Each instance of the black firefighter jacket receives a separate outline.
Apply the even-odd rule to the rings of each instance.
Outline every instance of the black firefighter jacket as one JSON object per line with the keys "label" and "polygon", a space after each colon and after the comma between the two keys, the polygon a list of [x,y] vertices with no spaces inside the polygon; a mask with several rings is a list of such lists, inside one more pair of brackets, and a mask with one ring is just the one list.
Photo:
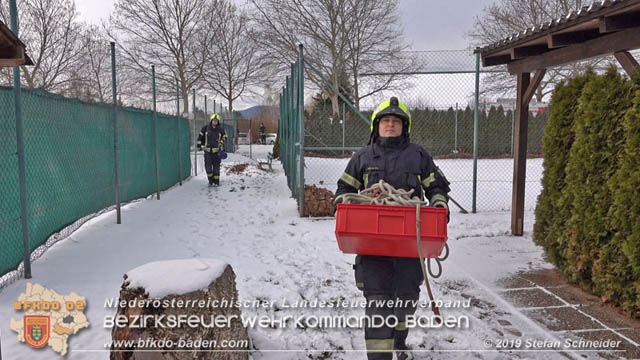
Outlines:
{"label": "black firefighter jacket", "polygon": [[422,199],[424,194],[431,205],[437,200],[448,202],[449,183],[442,172],[435,165],[432,158],[422,146],[410,142],[407,136],[385,138],[377,137],[374,142],[361,149],[353,155],[338,183],[338,188],[335,195],[337,202],[341,202],[338,196],[347,193],[355,193],[360,190],[370,187],[382,179],[397,189],[414,190],[413,196],[417,196]]}
{"label": "black firefighter jacket", "polygon": [[227,136],[222,126],[218,125],[219,126],[214,127],[210,124],[203,126],[200,132],[197,142],[197,146],[203,148],[205,152],[209,152],[214,153],[219,151],[219,149],[227,138]]}

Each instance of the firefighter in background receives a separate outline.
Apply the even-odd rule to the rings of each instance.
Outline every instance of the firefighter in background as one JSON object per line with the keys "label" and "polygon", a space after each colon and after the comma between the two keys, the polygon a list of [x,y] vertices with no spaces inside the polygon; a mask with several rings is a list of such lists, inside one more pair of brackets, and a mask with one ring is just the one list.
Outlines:
{"label": "firefighter in background", "polygon": [[[441,172],[435,165],[431,156],[422,146],[409,142],[409,136],[412,124],[411,116],[406,106],[395,97],[381,103],[372,115],[371,122],[371,132],[368,145],[354,154],[339,181],[334,204],[343,203],[343,194],[356,193],[383,180],[398,189],[414,190],[413,194],[422,199],[425,195],[431,206],[448,208],[449,183]],[[410,355],[406,343],[408,331],[405,325],[406,316],[414,313],[416,308],[412,306],[400,307],[378,306],[377,300],[402,300],[419,300],[420,284],[424,281],[419,258],[411,258],[384,256],[357,255],[354,266],[356,285],[363,293],[367,301],[366,315],[397,316],[399,323],[395,328],[384,327],[376,328],[365,326],[365,340],[368,359],[392,359],[394,349],[397,354],[397,359],[408,359]],[[404,305],[411,301],[402,301]]]}
{"label": "firefighter in background", "polygon": [[214,113],[210,119],[210,123],[201,129],[197,142],[197,146],[198,150],[204,150],[205,170],[208,176],[209,186],[217,185],[218,186],[220,182],[220,166],[221,160],[218,155],[223,149],[223,145],[227,137],[223,128],[220,124],[220,114]]}
{"label": "firefighter in background", "polygon": [[265,145],[266,143],[266,128],[262,122],[259,128],[259,131],[261,144]]}

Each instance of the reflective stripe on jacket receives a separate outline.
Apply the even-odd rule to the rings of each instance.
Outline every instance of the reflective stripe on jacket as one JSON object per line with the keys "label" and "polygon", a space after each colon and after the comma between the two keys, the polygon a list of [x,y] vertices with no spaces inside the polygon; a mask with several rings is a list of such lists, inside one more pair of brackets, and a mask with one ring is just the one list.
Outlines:
{"label": "reflective stripe on jacket", "polygon": [[431,156],[422,146],[410,142],[404,137],[391,142],[380,138],[375,142],[365,147],[354,154],[338,182],[338,188],[336,192],[336,198],[345,193],[355,193],[360,190],[370,187],[382,179],[397,189],[414,190],[413,196],[417,196],[422,199],[424,194],[431,204],[437,200],[448,201],[449,183],[440,169],[436,167]]}
{"label": "reflective stripe on jacket", "polygon": [[219,125],[215,127],[211,126],[211,124],[208,124],[201,129],[197,142],[197,147],[203,147],[204,151],[209,152],[218,152],[221,147],[224,143],[227,138],[227,136],[222,126]]}

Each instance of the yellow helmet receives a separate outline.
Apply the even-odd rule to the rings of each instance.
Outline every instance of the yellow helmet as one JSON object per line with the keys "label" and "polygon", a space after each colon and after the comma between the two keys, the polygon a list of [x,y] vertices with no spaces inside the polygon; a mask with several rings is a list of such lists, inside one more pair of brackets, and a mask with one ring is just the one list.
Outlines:
{"label": "yellow helmet", "polygon": [[214,119],[218,121],[219,123],[220,121],[220,115],[218,113],[214,113],[210,118],[210,122],[214,120]]}
{"label": "yellow helmet", "polygon": [[411,120],[411,115],[407,107],[403,103],[399,101],[397,97],[391,97],[390,99],[382,102],[373,113],[371,119],[371,133],[373,134],[378,122],[383,116],[388,115],[392,115],[396,116],[402,120],[408,133],[410,133],[412,121]]}

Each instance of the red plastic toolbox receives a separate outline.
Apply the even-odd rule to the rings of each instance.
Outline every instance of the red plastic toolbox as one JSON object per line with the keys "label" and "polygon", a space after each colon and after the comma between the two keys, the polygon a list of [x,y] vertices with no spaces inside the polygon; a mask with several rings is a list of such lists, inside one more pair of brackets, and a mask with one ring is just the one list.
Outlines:
{"label": "red plastic toolbox", "polygon": [[[416,238],[416,208],[409,206],[372,205],[356,204],[338,204],[337,207],[335,232],[339,248],[344,253],[406,257],[419,257]],[[434,258],[440,255],[447,240],[447,210],[442,208],[428,207],[422,207],[420,228],[423,255],[428,258]]]}

